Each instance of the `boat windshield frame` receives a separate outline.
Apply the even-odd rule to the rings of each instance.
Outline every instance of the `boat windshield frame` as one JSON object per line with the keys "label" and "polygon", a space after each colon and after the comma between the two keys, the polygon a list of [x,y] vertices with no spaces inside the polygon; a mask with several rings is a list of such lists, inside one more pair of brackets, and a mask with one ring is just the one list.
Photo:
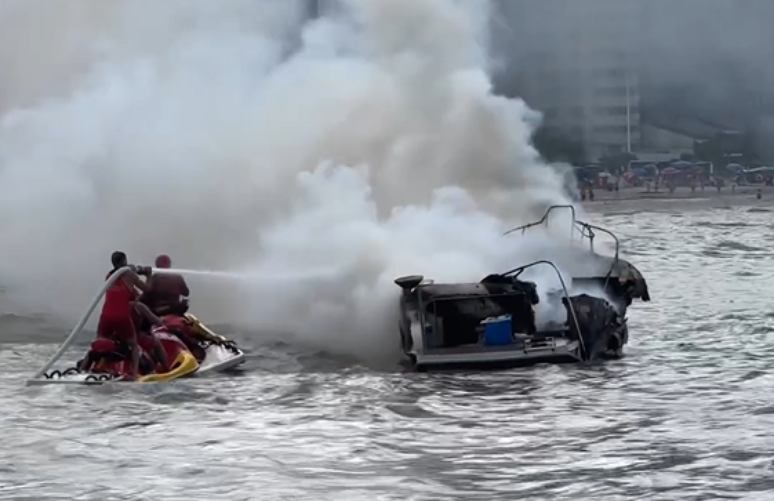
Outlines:
{"label": "boat windshield frame", "polygon": [[606,229],[578,219],[576,209],[573,205],[552,205],[546,211],[542,218],[537,221],[513,228],[503,233],[504,237],[520,231],[523,236],[529,228],[540,226],[548,228],[549,224],[549,217],[552,211],[565,209],[571,211],[572,220],[570,236],[570,242],[574,239],[576,232],[580,235],[581,242],[588,238],[590,251],[594,254],[594,241],[597,232],[605,234],[612,238],[615,246],[613,261],[610,269],[607,274],[608,279],[612,274],[613,270],[617,267],[619,260],[620,241],[614,233]]}

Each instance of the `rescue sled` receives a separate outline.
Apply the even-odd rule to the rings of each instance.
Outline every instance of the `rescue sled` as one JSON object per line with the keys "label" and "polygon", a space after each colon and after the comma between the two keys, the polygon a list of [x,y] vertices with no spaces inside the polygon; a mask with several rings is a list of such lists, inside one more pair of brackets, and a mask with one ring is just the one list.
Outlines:
{"label": "rescue sled", "polygon": [[152,329],[151,336],[158,340],[165,353],[169,366],[169,371],[163,371],[144,348],[140,347],[140,368],[138,377],[132,381],[127,380],[131,370],[130,350],[123,343],[107,339],[98,339],[92,342],[84,357],[88,357],[88,370],[79,370],[81,359],[65,369],[52,369],[74,342],[107,289],[128,269],[128,267],[115,272],[106,283],[78,324],[46,365],[27,381],[27,385],[68,384],[141,383],[166,382],[185,377],[196,377],[213,372],[223,372],[233,369],[245,361],[245,354],[235,343],[214,332],[192,315],[162,317],[162,325]]}

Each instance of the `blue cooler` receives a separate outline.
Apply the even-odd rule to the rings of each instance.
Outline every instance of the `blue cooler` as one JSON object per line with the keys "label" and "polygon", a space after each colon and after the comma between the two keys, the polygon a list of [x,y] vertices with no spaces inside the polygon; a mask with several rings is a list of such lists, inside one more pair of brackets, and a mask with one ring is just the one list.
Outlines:
{"label": "blue cooler", "polygon": [[512,327],[512,318],[509,314],[504,316],[487,318],[480,323],[484,328],[484,344],[490,346],[501,346],[513,344]]}

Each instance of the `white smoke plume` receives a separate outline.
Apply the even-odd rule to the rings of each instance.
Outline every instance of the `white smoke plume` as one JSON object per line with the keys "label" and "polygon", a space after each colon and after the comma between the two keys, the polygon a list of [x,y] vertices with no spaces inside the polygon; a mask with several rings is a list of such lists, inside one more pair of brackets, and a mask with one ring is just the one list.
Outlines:
{"label": "white smoke plume", "polygon": [[484,0],[342,0],[333,15],[305,21],[305,1],[127,0],[103,3],[7,0],[0,5],[0,282],[26,309],[79,315],[103,280],[112,250],[125,249],[133,262],[149,263],[157,253],[171,253],[176,267],[250,272],[251,279],[228,284],[192,279],[194,311],[206,321],[232,321],[260,330],[288,331],[297,339],[367,357],[398,346],[394,310],[399,289],[391,282],[399,275],[420,273],[437,280],[474,280],[542,256],[556,241],[501,238],[507,226],[539,218],[548,204],[567,203],[562,173],[542,163],[528,141],[538,117],[521,102],[492,95],[486,47],[489,6]]}

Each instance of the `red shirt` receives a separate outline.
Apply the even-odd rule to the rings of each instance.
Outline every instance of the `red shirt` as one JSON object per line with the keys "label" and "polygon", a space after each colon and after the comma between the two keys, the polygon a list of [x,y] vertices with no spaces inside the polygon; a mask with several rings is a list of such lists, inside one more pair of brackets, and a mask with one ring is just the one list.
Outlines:
{"label": "red shirt", "polygon": [[147,304],[152,308],[174,305],[179,303],[182,296],[189,296],[189,289],[184,279],[181,275],[173,274],[158,274],[151,278],[150,290],[147,296]]}
{"label": "red shirt", "polygon": [[[107,318],[131,318],[131,304],[136,298],[135,291],[120,277],[110,286],[106,292],[101,316]],[[112,276],[113,270],[106,275],[106,281]]]}

